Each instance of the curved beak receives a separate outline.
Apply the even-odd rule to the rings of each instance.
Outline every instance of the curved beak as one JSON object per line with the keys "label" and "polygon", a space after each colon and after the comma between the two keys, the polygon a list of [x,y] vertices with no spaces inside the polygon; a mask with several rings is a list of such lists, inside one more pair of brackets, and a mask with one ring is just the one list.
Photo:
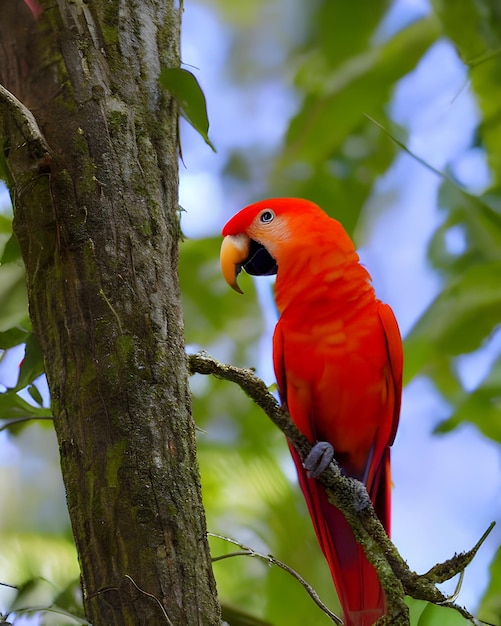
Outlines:
{"label": "curved beak", "polygon": [[242,265],[248,258],[250,250],[250,239],[244,232],[237,235],[227,235],[223,240],[220,253],[220,261],[223,276],[228,284],[237,292],[243,293],[237,282],[237,277],[241,269]]}

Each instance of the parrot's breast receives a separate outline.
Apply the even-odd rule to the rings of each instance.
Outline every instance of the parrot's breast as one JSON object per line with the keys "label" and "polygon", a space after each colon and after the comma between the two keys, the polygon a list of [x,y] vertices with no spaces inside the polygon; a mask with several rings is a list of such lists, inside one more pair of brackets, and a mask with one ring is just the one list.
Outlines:
{"label": "parrot's breast", "polygon": [[379,430],[387,427],[388,417],[385,407],[388,394],[388,364],[386,344],[377,313],[377,307],[373,306],[356,316],[330,317],[324,310],[319,314],[312,313],[309,317],[296,315],[293,309],[288,309],[282,316],[279,323],[283,339],[283,364],[286,374],[287,396],[286,401],[292,418],[298,427],[312,441],[329,441],[334,447],[336,458],[349,474],[362,479],[371,453],[373,443]]}

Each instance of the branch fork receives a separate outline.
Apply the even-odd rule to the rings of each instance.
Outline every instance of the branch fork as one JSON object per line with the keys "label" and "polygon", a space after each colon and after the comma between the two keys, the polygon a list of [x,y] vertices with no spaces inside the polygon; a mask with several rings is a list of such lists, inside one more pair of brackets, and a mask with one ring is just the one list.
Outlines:
{"label": "branch fork", "polygon": [[[334,459],[317,478],[326,488],[330,501],[343,512],[357,540],[363,547],[369,560],[376,569],[387,598],[388,614],[377,622],[379,626],[405,626],[410,624],[408,608],[404,600],[405,595],[454,609],[474,624],[476,619],[468,611],[454,602],[456,594],[449,599],[435,586],[461,573],[474,557],[494,526],[494,521],[473,548],[431,568],[427,573],[420,575],[411,570],[388,537],[375,512],[365,486],[359,481],[344,475]],[[277,401],[260,378],[251,370],[220,363],[204,351],[188,355],[188,367],[191,374],[211,375],[235,383],[262,409],[293,445],[304,462],[313,447],[306,438],[297,428],[287,412]]]}

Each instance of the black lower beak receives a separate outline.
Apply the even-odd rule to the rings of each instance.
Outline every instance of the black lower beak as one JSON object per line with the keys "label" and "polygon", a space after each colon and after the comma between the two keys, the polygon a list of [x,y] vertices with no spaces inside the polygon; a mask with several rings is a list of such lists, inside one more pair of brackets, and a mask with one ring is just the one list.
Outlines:
{"label": "black lower beak", "polygon": [[242,267],[249,275],[262,276],[277,274],[278,266],[274,258],[269,253],[264,246],[251,239],[250,244],[249,255],[245,261],[239,265],[238,272]]}

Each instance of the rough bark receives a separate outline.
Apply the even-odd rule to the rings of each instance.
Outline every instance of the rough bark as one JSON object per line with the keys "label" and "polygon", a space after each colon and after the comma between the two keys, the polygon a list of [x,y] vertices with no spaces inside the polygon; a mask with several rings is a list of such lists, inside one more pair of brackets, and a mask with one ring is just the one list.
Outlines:
{"label": "rough bark", "polygon": [[2,0],[0,7],[0,82],[33,112],[32,126],[27,111],[3,94],[0,98],[0,137],[14,183],[15,229],[25,261],[31,318],[44,355],[71,521],[80,561],[86,614],[93,626],[170,623],[176,625],[220,624],[206,535],[190,406],[177,275],[178,210],[177,197],[176,105],[157,85],[160,65],[178,66],[180,9],[170,0],[40,0],[44,10],[37,22],[21,0]]}

